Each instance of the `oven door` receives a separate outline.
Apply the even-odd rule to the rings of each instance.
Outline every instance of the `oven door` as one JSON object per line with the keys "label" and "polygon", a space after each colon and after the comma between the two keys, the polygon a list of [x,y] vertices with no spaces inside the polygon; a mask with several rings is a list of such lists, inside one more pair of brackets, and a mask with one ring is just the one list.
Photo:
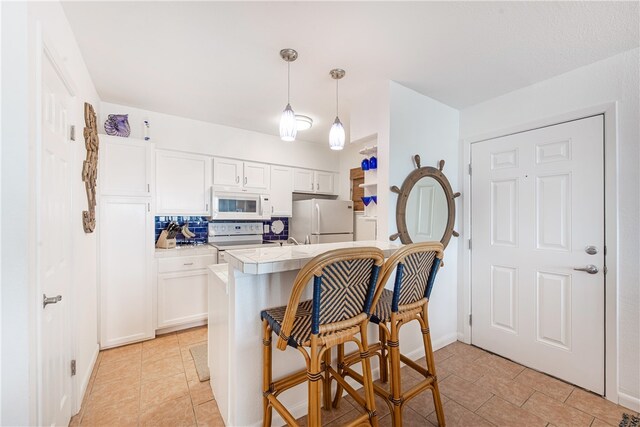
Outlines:
{"label": "oven door", "polygon": [[212,198],[212,203],[213,207],[212,214],[212,219],[250,220],[263,219],[263,201],[264,197],[259,194],[219,192],[214,192]]}

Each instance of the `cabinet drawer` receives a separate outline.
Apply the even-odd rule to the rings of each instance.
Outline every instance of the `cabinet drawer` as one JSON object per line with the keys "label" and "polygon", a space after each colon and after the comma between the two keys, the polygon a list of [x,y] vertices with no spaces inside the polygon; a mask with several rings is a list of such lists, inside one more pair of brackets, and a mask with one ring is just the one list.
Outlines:
{"label": "cabinet drawer", "polygon": [[174,272],[201,269],[208,267],[209,265],[216,264],[216,257],[212,255],[203,256],[198,256],[181,257],[158,259],[158,273]]}

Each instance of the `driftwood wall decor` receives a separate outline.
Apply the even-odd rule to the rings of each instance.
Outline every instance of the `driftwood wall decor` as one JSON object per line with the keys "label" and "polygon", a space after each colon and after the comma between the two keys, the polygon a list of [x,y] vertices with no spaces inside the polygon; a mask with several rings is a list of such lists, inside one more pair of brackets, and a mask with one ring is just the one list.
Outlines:
{"label": "driftwood wall decor", "polygon": [[98,157],[99,142],[97,129],[96,116],[94,109],[89,103],[84,103],[84,112],[85,122],[84,133],[86,152],[86,158],[83,163],[82,176],[82,181],[84,182],[87,196],[88,210],[82,212],[82,216],[83,226],[85,233],[91,233],[95,230],[96,222],[95,212],[96,204],[96,185],[97,179]]}

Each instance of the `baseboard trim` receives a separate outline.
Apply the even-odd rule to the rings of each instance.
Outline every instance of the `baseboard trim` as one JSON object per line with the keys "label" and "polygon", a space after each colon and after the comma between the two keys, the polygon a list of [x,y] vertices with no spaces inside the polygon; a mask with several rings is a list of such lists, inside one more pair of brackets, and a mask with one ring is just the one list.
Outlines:
{"label": "baseboard trim", "polygon": [[79,390],[76,401],[76,408],[77,410],[76,414],[81,411],[81,406],[86,394],[93,370],[95,366],[99,354],[100,348],[98,344],[96,344],[90,363],[81,380]]}
{"label": "baseboard trim", "polygon": [[618,404],[636,412],[640,412],[640,398],[631,396],[622,392],[618,391]]}

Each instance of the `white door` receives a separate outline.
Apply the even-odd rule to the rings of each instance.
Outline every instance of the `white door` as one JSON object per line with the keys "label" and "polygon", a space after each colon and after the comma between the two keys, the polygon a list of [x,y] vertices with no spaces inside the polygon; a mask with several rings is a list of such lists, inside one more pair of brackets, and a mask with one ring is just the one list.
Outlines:
{"label": "white door", "polygon": [[99,152],[100,160],[100,191],[102,195],[138,196],[143,197],[151,195],[151,143],[143,142],[115,136],[101,135]]}
{"label": "white door", "polygon": [[316,171],[314,175],[315,186],[315,190],[317,193],[330,194],[334,193],[334,174],[330,172],[324,172]]}
{"label": "white door", "polygon": [[100,338],[101,349],[111,347],[154,337],[153,316],[153,288],[151,263],[154,251],[154,243],[153,218],[150,211],[150,198],[139,198],[104,196],[100,202],[100,324],[101,331]]}
{"label": "white door", "polygon": [[310,170],[302,169],[294,169],[294,191],[299,192],[314,192],[314,172]]}
{"label": "white door", "polygon": [[157,150],[156,155],[156,214],[161,215],[210,215],[211,175],[211,162],[210,157],[176,152]]}
{"label": "white door", "polygon": [[243,161],[219,158],[214,158],[213,167],[213,185],[215,186],[229,188],[241,188],[243,184],[242,182],[243,168]]}
{"label": "white door", "polygon": [[[478,346],[600,394],[604,394],[604,256],[603,115],[592,117],[472,144],[472,343]],[[593,265],[598,271],[589,272],[575,270]]]}
{"label": "white door", "polygon": [[71,200],[72,176],[80,180],[80,172],[71,170],[72,157],[69,136],[69,120],[72,97],[47,55],[43,55],[42,86],[42,145],[40,155],[39,197],[37,238],[38,252],[38,272],[41,292],[56,302],[43,307],[42,295],[38,295],[40,315],[39,336],[39,374],[41,381],[39,385],[40,425],[68,425],[71,415],[71,398],[72,382],[70,365],[71,361],[70,307],[71,253],[72,219],[77,227],[81,227],[80,217],[71,214]]}
{"label": "white door", "polygon": [[291,217],[292,215],[292,204],[293,182],[293,172],[291,168],[279,166],[271,166],[271,196],[272,216]]}
{"label": "white door", "polygon": [[244,180],[243,184],[245,189],[252,191],[255,190],[262,192],[268,191],[270,187],[270,165],[260,163],[244,162],[243,170]]}

